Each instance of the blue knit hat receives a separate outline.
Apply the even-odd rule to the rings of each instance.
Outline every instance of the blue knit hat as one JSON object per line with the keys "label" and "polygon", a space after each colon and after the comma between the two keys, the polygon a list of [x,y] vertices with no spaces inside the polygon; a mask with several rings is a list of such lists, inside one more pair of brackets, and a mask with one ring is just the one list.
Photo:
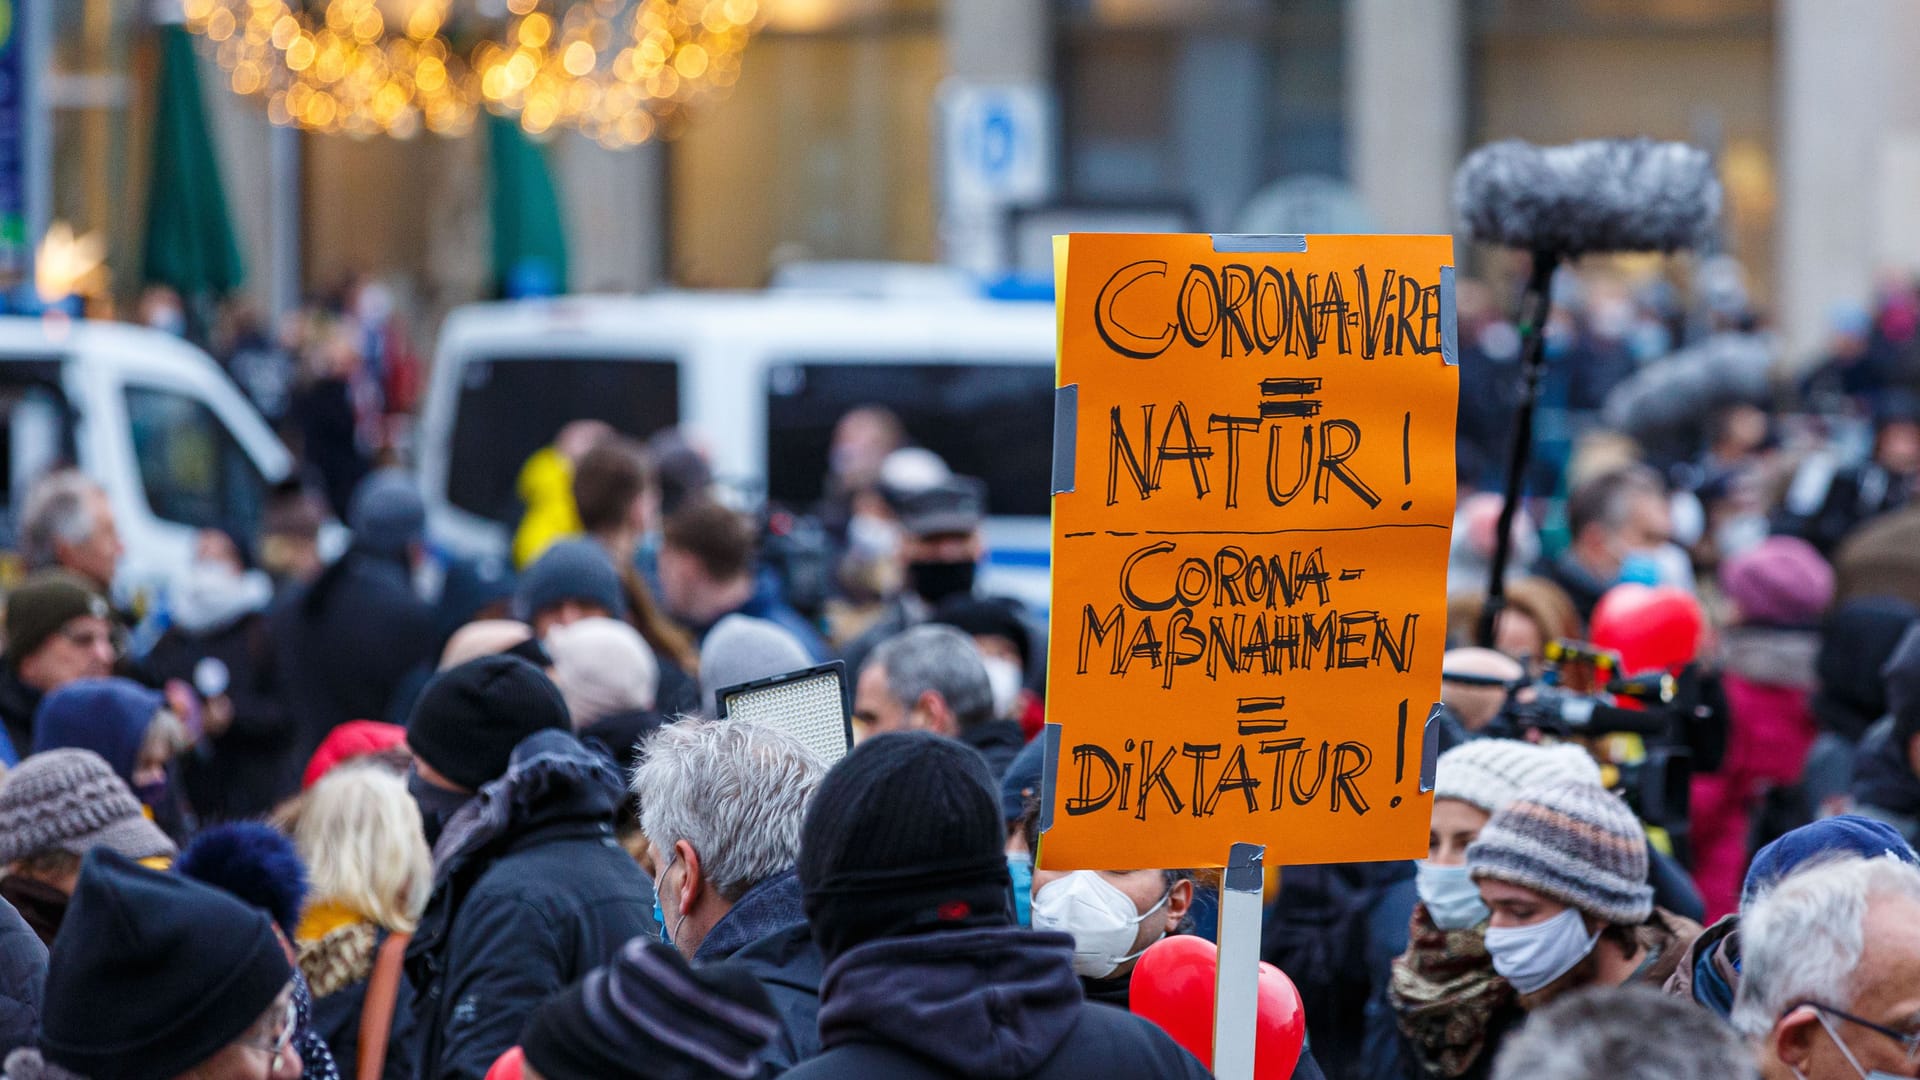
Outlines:
{"label": "blue knit hat", "polygon": [[592,603],[616,618],[625,618],[625,601],[618,572],[610,556],[597,542],[587,539],[570,539],[554,544],[520,575],[513,604],[515,617],[529,622],[542,612],[569,600]]}
{"label": "blue knit hat", "polygon": [[1790,831],[1761,848],[1754,856],[1743,886],[1741,904],[1744,908],[1764,892],[1811,860],[1853,855],[1868,858],[1890,855],[1908,864],[1920,866],[1920,858],[1899,832],[1886,824],[1857,814],[1848,814],[1821,819]]}

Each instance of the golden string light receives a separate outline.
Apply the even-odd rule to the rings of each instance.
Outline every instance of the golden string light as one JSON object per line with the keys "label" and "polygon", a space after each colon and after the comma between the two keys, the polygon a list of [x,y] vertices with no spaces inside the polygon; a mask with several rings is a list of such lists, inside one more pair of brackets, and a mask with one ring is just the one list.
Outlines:
{"label": "golden string light", "polygon": [[558,128],[576,128],[611,148],[679,134],[689,109],[726,92],[738,80],[743,50],[763,19],[761,0],[506,0],[505,18],[458,17],[447,0],[184,0],[187,27],[207,40],[236,93],[265,98],[271,120],[322,132],[409,137],[422,130],[453,136],[471,130],[481,108],[516,117],[525,131],[538,137]]}

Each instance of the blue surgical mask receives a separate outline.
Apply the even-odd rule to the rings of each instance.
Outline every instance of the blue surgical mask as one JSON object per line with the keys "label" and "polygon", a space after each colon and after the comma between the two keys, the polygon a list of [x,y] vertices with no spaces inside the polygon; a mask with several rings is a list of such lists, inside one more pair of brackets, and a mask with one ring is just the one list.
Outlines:
{"label": "blue surgical mask", "polygon": [[1466,865],[1441,865],[1422,860],[1416,862],[1416,890],[1435,925],[1441,930],[1452,931],[1464,930],[1477,925],[1489,917],[1490,911],[1483,901]]}
{"label": "blue surgical mask", "polygon": [[668,927],[667,920],[660,900],[661,890],[667,870],[671,867],[674,856],[670,854],[666,864],[662,866],[660,873],[655,880],[654,887],[653,915],[656,921],[657,933],[660,941],[669,947],[677,948]]}
{"label": "blue surgical mask", "polygon": [[1520,993],[1530,994],[1543,990],[1571,970],[1593,950],[1599,938],[1598,931],[1589,933],[1579,909],[1568,908],[1553,917],[1531,925],[1519,927],[1490,927],[1486,933],[1485,942],[1494,969]]}
{"label": "blue surgical mask", "polygon": [[1024,853],[1007,853],[1007,860],[1018,925],[1031,926],[1031,912],[1033,869],[1031,856]]}

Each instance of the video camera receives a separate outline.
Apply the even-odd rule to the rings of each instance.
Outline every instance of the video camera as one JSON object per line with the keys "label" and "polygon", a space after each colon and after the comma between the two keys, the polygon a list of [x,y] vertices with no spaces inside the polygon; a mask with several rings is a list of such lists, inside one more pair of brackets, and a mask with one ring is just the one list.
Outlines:
{"label": "video camera", "polygon": [[1595,756],[1607,786],[1619,792],[1646,825],[1665,829],[1673,838],[1677,852],[1683,848],[1690,821],[1689,793],[1693,771],[1717,769],[1725,748],[1724,708],[1719,705],[1717,685],[1691,664],[1676,675],[1661,671],[1626,676],[1619,653],[1563,638],[1545,646],[1542,674],[1531,683],[1510,684],[1506,704],[1485,732],[1490,735],[1522,739],[1533,733],[1579,742]]}

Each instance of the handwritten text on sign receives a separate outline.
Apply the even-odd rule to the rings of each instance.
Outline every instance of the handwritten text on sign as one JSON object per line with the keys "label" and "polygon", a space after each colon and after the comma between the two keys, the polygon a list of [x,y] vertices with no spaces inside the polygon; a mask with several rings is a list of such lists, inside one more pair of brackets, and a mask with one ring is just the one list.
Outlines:
{"label": "handwritten text on sign", "polygon": [[1405,858],[1423,853],[1431,800],[1418,794],[1421,726],[1437,694],[1444,629],[1446,559],[1454,490],[1453,443],[1458,370],[1446,364],[1449,237],[1308,236],[1305,253],[1217,252],[1210,236],[1076,235],[1055,246],[1063,264],[1058,384],[1077,387],[1071,489],[1055,496],[1048,719],[1061,725],[1042,865],[1120,869],[1222,865],[1233,842],[1266,843],[1270,864]]}

